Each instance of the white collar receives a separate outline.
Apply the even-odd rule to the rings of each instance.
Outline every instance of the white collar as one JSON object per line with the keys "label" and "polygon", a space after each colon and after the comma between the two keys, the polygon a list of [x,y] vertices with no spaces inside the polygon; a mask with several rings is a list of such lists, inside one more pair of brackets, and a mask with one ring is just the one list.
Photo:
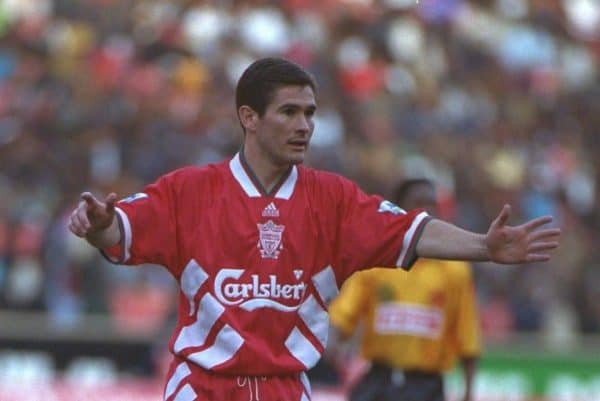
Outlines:
{"label": "white collar", "polygon": [[[241,161],[239,151],[231,160],[229,163],[229,167],[234,177],[249,197],[260,197],[263,195],[253,182]],[[275,198],[289,200],[294,190],[298,177],[298,171],[297,166],[293,165],[290,173],[274,195]]]}

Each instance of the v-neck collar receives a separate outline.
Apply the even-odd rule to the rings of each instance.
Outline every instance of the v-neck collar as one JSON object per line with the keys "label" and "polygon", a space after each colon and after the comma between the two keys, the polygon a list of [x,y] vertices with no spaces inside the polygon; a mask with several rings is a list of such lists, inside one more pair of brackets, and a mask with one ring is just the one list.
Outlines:
{"label": "v-neck collar", "polygon": [[289,199],[293,193],[298,177],[298,170],[295,165],[291,166],[269,193],[267,192],[251,168],[246,161],[243,155],[243,151],[240,151],[232,158],[229,164],[230,169],[234,177],[249,197],[259,197],[263,196],[270,197],[274,197],[280,199]]}

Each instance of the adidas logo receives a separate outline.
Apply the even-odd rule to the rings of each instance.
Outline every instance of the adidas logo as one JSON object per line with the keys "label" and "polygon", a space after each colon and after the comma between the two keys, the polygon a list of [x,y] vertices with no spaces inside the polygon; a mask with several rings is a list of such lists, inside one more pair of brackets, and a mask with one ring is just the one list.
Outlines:
{"label": "adidas logo", "polygon": [[279,212],[274,203],[272,202],[263,210],[262,215],[264,217],[279,217]]}

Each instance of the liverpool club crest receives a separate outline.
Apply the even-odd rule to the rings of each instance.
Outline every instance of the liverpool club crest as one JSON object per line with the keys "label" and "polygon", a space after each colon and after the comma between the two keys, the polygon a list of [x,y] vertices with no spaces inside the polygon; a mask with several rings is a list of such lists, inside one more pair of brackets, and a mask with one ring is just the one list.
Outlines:
{"label": "liverpool club crest", "polygon": [[258,247],[263,258],[277,259],[279,255],[280,251],[284,247],[281,243],[282,238],[282,234],[285,228],[283,225],[277,225],[271,219],[264,224],[257,224],[259,232],[259,240]]}

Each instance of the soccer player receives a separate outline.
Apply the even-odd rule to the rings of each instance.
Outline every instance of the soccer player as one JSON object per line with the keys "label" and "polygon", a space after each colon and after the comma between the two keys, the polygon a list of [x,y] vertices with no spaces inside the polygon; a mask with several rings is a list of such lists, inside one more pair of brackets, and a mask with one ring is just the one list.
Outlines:
{"label": "soccer player", "polygon": [[[330,352],[334,358],[339,345],[333,338],[348,339],[354,334],[360,323],[363,329],[359,340],[362,357],[370,363],[370,369],[351,390],[350,401],[445,401],[442,373],[453,367],[457,358],[461,359],[465,386],[464,401],[472,401],[472,386],[476,363],[480,350],[479,333],[473,284],[469,265],[464,262],[428,259],[420,258],[409,272],[396,269],[376,268],[356,273],[346,281],[338,296],[331,304],[329,310],[333,333]],[[426,179],[409,179],[399,185],[394,198],[398,205],[408,210],[423,208],[431,215],[436,215],[437,201],[433,183]]]}
{"label": "soccer player", "polygon": [[169,344],[173,357],[164,391],[164,400],[309,401],[311,392],[305,371],[315,365],[326,346],[328,330],[327,303],[337,295],[339,286],[354,272],[371,266],[410,267],[418,256],[432,258],[490,260],[500,263],[519,263],[549,260],[549,252],[558,246],[559,228],[542,227],[552,219],[544,216],[518,226],[506,226],[510,211],[506,205],[485,235],[470,232],[431,217],[421,210],[406,212],[378,196],[367,196],[352,182],[342,177],[302,166],[313,130],[316,107],[314,79],[302,68],[282,58],[266,58],[255,61],[243,73],[236,87],[237,114],[244,133],[242,149],[232,159],[202,167],[186,167],[166,174],[140,192],[117,202],[114,192],[99,200],[87,191],[70,217],[69,229],[99,249],[114,263],[134,265],[145,263],[162,264],[180,284],[178,321]]}

